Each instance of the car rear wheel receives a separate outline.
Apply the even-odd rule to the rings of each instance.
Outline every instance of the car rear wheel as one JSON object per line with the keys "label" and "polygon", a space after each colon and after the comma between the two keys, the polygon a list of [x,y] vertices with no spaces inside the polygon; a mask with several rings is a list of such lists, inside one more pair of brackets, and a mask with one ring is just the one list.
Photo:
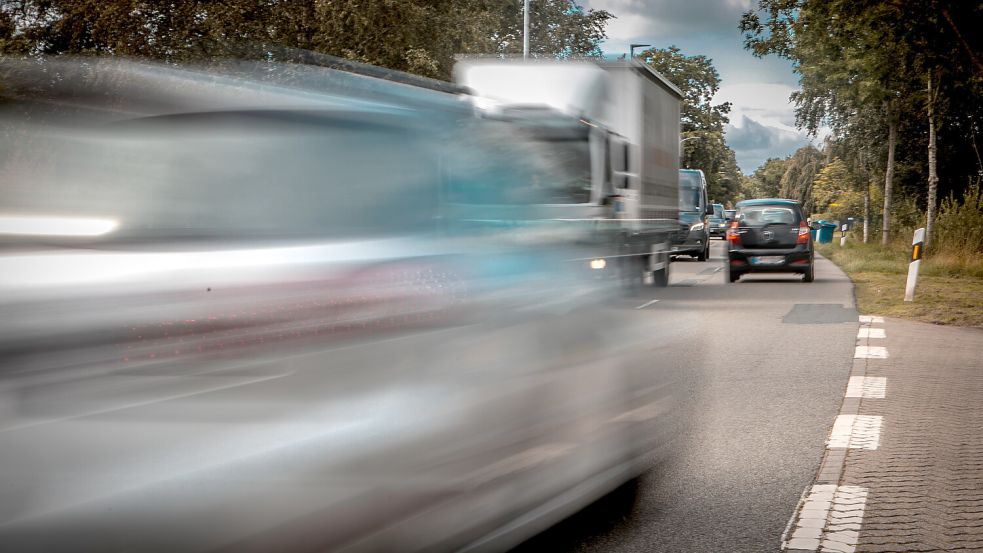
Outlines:
{"label": "car rear wheel", "polygon": [[814,281],[814,264],[810,262],[810,264],[803,275],[803,282],[809,283]]}
{"label": "car rear wheel", "polygon": [[729,282],[732,283],[736,282],[740,278],[741,274],[732,270],[728,266],[726,270],[727,277]]}
{"label": "car rear wheel", "polygon": [[705,247],[697,256],[697,260],[700,261],[707,261],[709,254],[709,240],[708,240]]}

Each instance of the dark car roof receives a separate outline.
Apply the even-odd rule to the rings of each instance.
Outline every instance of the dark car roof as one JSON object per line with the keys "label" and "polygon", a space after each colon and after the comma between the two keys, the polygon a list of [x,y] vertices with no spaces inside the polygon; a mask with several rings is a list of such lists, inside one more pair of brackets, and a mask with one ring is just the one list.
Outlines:
{"label": "dark car roof", "polygon": [[759,205],[791,205],[798,206],[800,205],[798,201],[786,199],[768,198],[764,198],[760,199],[753,199],[740,201],[734,206],[737,207]]}

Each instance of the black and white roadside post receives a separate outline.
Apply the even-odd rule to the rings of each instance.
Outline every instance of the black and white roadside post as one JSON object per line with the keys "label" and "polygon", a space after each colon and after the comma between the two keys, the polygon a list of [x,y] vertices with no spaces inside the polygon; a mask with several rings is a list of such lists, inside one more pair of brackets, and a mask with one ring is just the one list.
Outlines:
{"label": "black and white roadside post", "polygon": [[841,225],[840,247],[844,247],[846,242],[846,232],[849,226],[845,223]]}
{"label": "black and white roadside post", "polygon": [[905,291],[904,302],[910,302],[914,301],[914,295],[920,263],[923,253],[925,233],[925,228],[920,228],[915,231],[912,244],[911,260],[909,267]]}

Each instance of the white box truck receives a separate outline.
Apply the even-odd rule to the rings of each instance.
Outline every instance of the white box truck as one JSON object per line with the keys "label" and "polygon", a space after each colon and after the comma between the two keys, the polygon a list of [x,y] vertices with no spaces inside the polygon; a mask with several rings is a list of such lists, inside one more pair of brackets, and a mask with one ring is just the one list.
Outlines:
{"label": "white box truck", "polygon": [[679,229],[678,195],[680,114],[682,95],[674,85],[650,67],[633,60],[598,61],[517,60],[493,58],[461,59],[455,67],[455,81],[470,91],[479,110],[486,117],[510,121],[516,130],[542,146],[536,152],[554,163],[556,170],[550,183],[556,203],[545,207],[554,220],[568,222],[590,237],[591,267],[612,269],[633,286],[647,281],[663,287],[668,283],[670,246]]}

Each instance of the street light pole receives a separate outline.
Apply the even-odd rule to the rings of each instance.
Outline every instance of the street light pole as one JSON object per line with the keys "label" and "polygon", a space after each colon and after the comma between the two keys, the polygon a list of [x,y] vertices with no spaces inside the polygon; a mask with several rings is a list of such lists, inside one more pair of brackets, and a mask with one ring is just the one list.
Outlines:
{"label": "street light pole", "polygon": [[530,0],[524,0],[523,31],[523,59],[528,59],[529,53],[529,19],[530,21],[529,6]]}
{"label": "street light pole", "polygon": [[637,48],[643,47],[647,47],[652,46],[649,44],[630,44],[630,59],[634,59],[634,49]]}
{"label": "street light pole", "polygon": [[692,137],[687,137],[682,139],[679,141],[680,145],[684,142],[688,140],[696,139],[700,139],[704,137],[698,136],[690,136]]}

